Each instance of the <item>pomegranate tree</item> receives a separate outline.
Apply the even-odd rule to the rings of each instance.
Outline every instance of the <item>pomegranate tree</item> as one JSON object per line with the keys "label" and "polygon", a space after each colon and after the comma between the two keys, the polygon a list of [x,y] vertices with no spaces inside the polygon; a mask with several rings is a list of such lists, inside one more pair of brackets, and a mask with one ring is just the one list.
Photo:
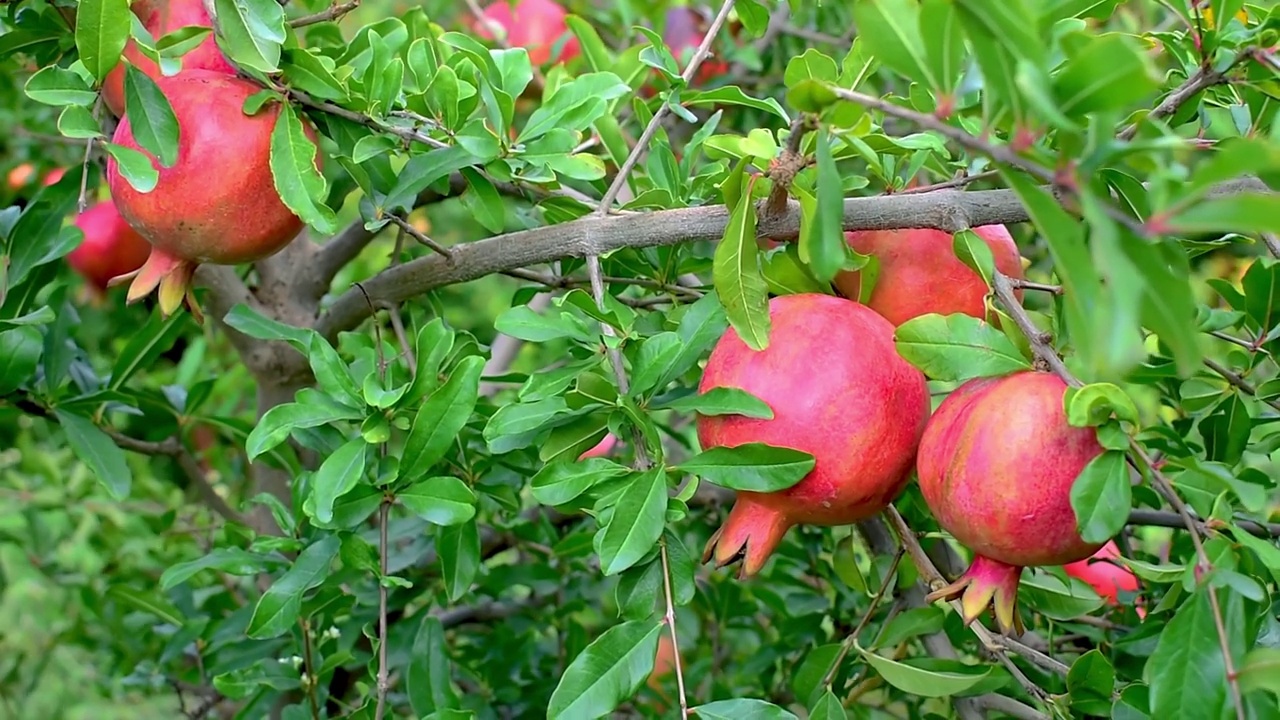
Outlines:
{"label": "pomegranate tree", "polygon": [[[158,0],[144,4],[135,2],[131,8],[155,41],[166,34],[188,26],[211,27],[211,20],[201,0]],[[213,34],[209,33],[201,43],[180,58],[182,71],[202,70],[234,75],[236,71],[217,46]],[[105,104],[116,116],[123,116],[125,109],[124,81],[126,70],[123,59],[104,79],[102,94]],[[123,58],[155,81],[161,77],[160,67],[142,52],[135,41],[130,39],[123,52]]]}
{"label": "pomegranate tree", "polygon": [[1084,467],[1102,451],[1094,429],[1070,426],[1062,404],[1067,385],[1054,374],[1030,371],[1002,377],[969,380],[945,399],[929,421],[920,444],[917,468],[922,495],[941,526],[976,554],[972,564],[959,580],[931,594],[929,600],[961,598],[965,623],[971,622],[991,604],[1000,629],[1006,633],[1023,628],[1015,606],[1022,567],[1066,564],[1087,558],[1103,546],[1081,539],[1070,500],[1071,487]]}
{"label": "pomegranate tree", "polygon": [[[847,232],[846,239],[856,252],[877,257],[879,268],[867,305],[897,326],[915,317],[931,313],[948,314],[962,313],[981,318],[985,317],[984,297],[989,290],[982,277],[959,259],[953,249],[953,235],[933,228],[899,230]],[[997,270],[1010,277],[1023,278],[1023,269],[1018,249],[1012,237],[1003,224],[975,227],[974,232],[983,239],[992,252]],[[834,283],[841,293],[850,298],[860,298],[862,272],[854,271],[838,273]]]}
{"label": "pomegranate tree", "polygon": [[111,201],[107,200],[91,206],[77,216],[75,224],[84,233],[84,241],[66,257],[68,264],[94,288],[100,293],[105,292],[111,278],[136,271],[146,260],[151,250],[150,246],[124,219]]}
{"label": "pomegranate tree", "polygon": [[[280,108],[271,104],[252,116],[243,114],[243,103],[261,88],[249,81],[210,72],[196,71],[159,79],[158,84],[174,109],[180,130],[178,158],[173,167],[165,168],[152,159],[160,178],[151,193],[140,193],[121,176],[116,161],[107,159],[108,182],[119,211],[154,248],[143,267],[133,277],[128,296],[131,302],[159,288],[160,305],[165,314],[173,312],[185,296],[194,311],[189,290],[193,273],[200,262],[229,265],[259,260],[280,251],[303,228],[303,222],[283,204],[275,187],[269,162],[272,131]],[[113,142],[146,153],[135,140],[127,116],[117,127]]]}
{"label": "pomegranate tree", "polygon": [[561,5],[553,0],[518,0],[513,9],[509,0],[496,0],[484,9],[484,21],[476,21],[475,28],[477,35],[486,39],[493,39],[494,34],[488,23],[495,23],[505,30],[507,43],[512,47],[524,47],[528,52],[531,63],[535,66],[541,66],[553,59],[552,54],[555,45],[563,35],[567,37],[559,54],[554,59],[567,62],[580,55],[580,47],[576,36],[569,34],[565,20],[567,13]]}
{"label": "pomegranate tree", "polygon": [[768,403],[775,417],[765,420],[738,415],[698,416],[697,433],[703,448],[760,443],[803,451],[815,456],[815,467],[793,487],[774,493],[740,492],[727,520],[712,537],[704,553],[704,562],[714,557],[719,567],[743,557],[742,576],[758,573],[787,531],[795,524],[836,525],[852,523],[881,511],[906,484],[930,409],[925,377],[895,352],[892,325],[862,304],[828,295],[799,293],[770,300],[771,333],[768,346],[762,351],[751,350],[732,328],[718,341],[709,358],[698,390],[704,393],[715,387],[739,388]]}

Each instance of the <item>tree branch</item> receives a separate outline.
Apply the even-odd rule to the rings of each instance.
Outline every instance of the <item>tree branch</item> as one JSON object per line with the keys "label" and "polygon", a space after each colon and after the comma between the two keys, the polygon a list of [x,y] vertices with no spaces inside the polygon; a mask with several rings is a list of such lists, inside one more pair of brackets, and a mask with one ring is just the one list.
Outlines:
{"label": "tree branch", "polygon": [[289,21],[289,27],[296,28],[336,20],[360,6],[360,0],[351,0],[348,2],[335,4],[325,10],[315,14],[301,17]]}
{"label": "tree branch", "polygon": [[[1246,50],[1237,55],[1225,71],[1217,71],[1207,65],[1203,65],[1180,86],[1175,89],[1145,116],[1144,120],[1160,120],[1172,116],[1184,105],[1204,90],[1227,81],[1226,73],[1250,57],[1250,51]],[[1133,140],[1140,128],[1142,120],[1124,128],[1118,135],[1119,139],[1125,141]]]}
{"label": "tree branch", "polygon": [[[1166,511],[1143,509],[1133,509],[1130,513],[1127,525],[1162,527],[1176,529],[1186,529],[1186,525],[1179,514]],[[1232,519],[1236,525],[1250,534],[1260,538],[1280,538],[1280,523],[1262,523],[1244,519]],[[1199,522],[1204,522],[1197,516],[1192,514],[1193,519]]]}

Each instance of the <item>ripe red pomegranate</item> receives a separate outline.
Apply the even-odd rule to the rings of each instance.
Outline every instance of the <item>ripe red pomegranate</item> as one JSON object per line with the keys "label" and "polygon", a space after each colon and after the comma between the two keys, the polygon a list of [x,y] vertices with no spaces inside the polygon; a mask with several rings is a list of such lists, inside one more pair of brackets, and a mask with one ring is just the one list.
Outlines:
{"label": "ripe red pomegranate", "polygon": [[[1136,592],[1140,589],[1137,577],[1127,568],[1109,561],[1122,557],[1115,541],[1108,541],[1102,548],[1089,558],[1066,564],[1062,567],[1067,575],[1081,580],[1091,585],[1094,590],[1110,604],[1119,605],[1119,592]],[[1140,601],[1135,609],[1139,617],[1145,617],[1145,611]]]}
{"label": "ripe red pomegranate", "polygon": [[68,264],[100,293],[105,292],[111,278],[135,271],[145,262],[152,247],[125,221],[111,201],[107,200],[91,206],[77,216],[75,224],[84,234],[84,241],[67,256]]}
{"label": "ripe red pomegranate", "polygon": [[710,354],[699,388],[701,393],[715,387],[736,387],[759,397],[773,409],[774,419],[764,420],[735,415],[697,417],[698,438],[704,448],[757,442],[805,451],[815,456],[815,468],[795,486],[776,493],[740,492],[725,524],[713,535],[704,552],[704,563],[713,556],[720,567],[743,556],[742,577],[758,572],[791,526],[802,523],[831,526],[852,523],[879,512],[900,493],[908,478],[930,406],[925,377],[895,352],[892,325],[866,307],[850,300],[822,294],[795,294],[770,300],[771,333],[768,348],[759,352],[751,350],[731,327]]}
{"label": "ripe red pomegranate", "polygon": [[[145,3],[133,3],[132,10],[156,41],[166,34],[188,26],[211,27],[211,22],[202,0],[156,0]],[[236,71],[217,46],[211,32],[200,44],[180,58],[182,71],[202,70],[234,75]],[[103,84],[103,101],[116,116],[123,116],[125,109],[124,80],[126,70],[123,61],[108,74]],[[161,77],[160,67],[138,49],[137,43],[130,38],[123,52],[123,58],[155,81]]]}
{"label": "ripe red pomegranate", "polygon": [[[531,62],[535,67],[545,65],[552,57],[552,51],[558,40],[569,32],[565,20],[567,13],[561,5],[553,0],[519,0],[513,11],[508,0],[496,0],[485,8],[484,15],[487,20],[495,22],[505,30],[507,41],[511,47],[524,47],[528,52]],[[580,55],[580,46],[576,36],[569,34],[556,60],[568,62]],[[477,36],[490,40],[494,38],[494,34],[486,22],[477,21],[474,26]]]}
{"label": "ripe red pomegranate", "polygon": [[[957,258],[952,247],[953,235],[933,229],[908,229],[904,230],[847,232],[846,239],[855,250],[879,258],[879,272],[867,304],[896,326],[918,316],[931,313],[948,314],[963,313],[979,318],[985,318],[984,298],[989,290],[981,277]],[[1017,247],[1004,225],[992,225],[973,228],[992,251],[997,269],[1008,277],[1023,278],[1023,268]],[[862,273],[855,271],[838,273],[833,283],[847,298],[859,298]]]}
{"label": "ripe red pomegranate", "polygon": [[47,187],[55,184],[64,177],[66,170],[65,168],[56,168],[50,171],[43,180],[43,184]]}
{"label": "ripe red pomegranate", "polygon": [[[231,76],[194,70],[173,77],[162,77],[157,82],[173,107],[180,129],[178,160],[169,169],[152,160],[160,175],[156,186],[149,194],[136,191],[120,174],[116,161],[107,159],[108,183],[120,213],[154,248],[148,260],[133,278],[128,297],[130,303],[159,287],[161,310],[168,315],[186,297],[194,313],[199,311],[189,293],[190,281],[198,263],[230,265],[258,260],[278,252],[300,232],[304,223],[280,201],[269,164],[271,135],[280,107],[274,104],[249,117],[241,110],[246,99],[261,88],[254,83]],[[134,139],[127,116],[118,126],[113,142],[145,153]],[[122,283],[129,275],[115,279]]]}
{"label": "ripe red pomegranate", "polygon": [[969,380],[945,399],[930,418],[919,448],[917,468],[922,494],[941,526],[976,554],[972,565],[958,581],[929,595],[929,600],[961,598],[966,625],[993,603],[998,626],[1005,633],[1023,628],[1015,607],[1022,567],[1065,564],[1087,558],[1103,545],[1086,542],[1079,536],[1070,500],[1070,489],[1082,469],[1101,452],[1094,429],[1069,426],[1062,404],[1067,385],[1054,374],[1026,371],[1003,377]]}

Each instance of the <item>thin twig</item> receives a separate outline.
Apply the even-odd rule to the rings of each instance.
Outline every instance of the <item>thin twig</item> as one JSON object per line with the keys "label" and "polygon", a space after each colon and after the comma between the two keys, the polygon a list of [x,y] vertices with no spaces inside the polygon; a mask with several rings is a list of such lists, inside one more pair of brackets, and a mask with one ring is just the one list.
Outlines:
{"label": "thin twig", "polygon": [[673,671],[676,678],[681,714],[682,718],[688,717],[689,712],[676,626],[676,620],[669,562],[668,551],[665,538],[661,538],[660,543],[660,555],[663,573],[665,608],[664,621],[667,625],[673,648]]}
{"label": "thin twig", "polygon": [[299,622],[303,641],[303,660],[304,670],[307,676],[306,689],[311,712],[312,720],[320,720],[321,717],[317,694],[317,688],[319,679],[316,675],[313,663],[313,647],[310,622],[304,618],[299,618]]}
{"label": "thin twig", "polygon": [[448,258],[452,257],[452,251],[436,242],[413,226],[402,218],[395,214],[389,214],[384,216],[419,243]]}
{"label": "thin twig", "polygon": [[840,665],[856,643],[861,632],[867,625],[878,608],[891,584],[906,549],[906,545],[901,543],[884,575],[880,587],[872,598],[868,608],[858,623],[842,643],[839,651],[831,667],[823,678],[822,685],[830,687],[839,669]]}
{"label": "thin twig", "polygon": [[905,189],[898,193],[899,195],[920,194],[946,189],[961,188],[972,183],[997,177],[1000,173],[995,170],[990,170],[972,175],[964,175],[951,180],[929,185]]}
{"label": "thin twig", "polygon": [[[1176,529],[1186,529],[1185,524],[1177,513],[1165,511],[1146,509],[1135,509],[1130,511],[1127,524],[1131,525],[1161,527]],[[1233,518],[1233,522],[1242,529],[1256,537],[1265,538],[1280,538],[1280,523],[1262,523],[1240,518]],[[1198,522],[1202,522],[1198,517],[1193,514],[1193,518]]]}
{"label": "thin twig", "polygon": [[375,718],[383,719],[387,696],[390,685],[387,643],[388,639],[388,591],[385,581],[388,571],[388,557],[389,551],[388,530],[391,501],[385,498],[380,505],[379,524],[380,576],[378,579],[379,591],[379,667],[376,681],[377,695]]}
{"label": "thin twig", "polygon": [[1010,277],[1008,279],[1011,286],[1017,289],[1030,290],[1044,292],[1056,295],[1063,295],[1063,288],[1059,285],[1047,284],[1029,281]]}
{"label": "thin twig", "polygon": [[[1235,387],[1245,394],[1257,398],[1257,389],[1239,374],[1223,366],[1214,360],[1206,357],[1203,362],[1209,368],[1224,378],[1231,385]],[[1263,402],[1280,412],[1280,400],[1258,398]]]}
{"label": "thin twig", "polygon": [[288,22],[289,26],[295,28],[336,20],[359,7],[361,0],[351,0],[347,2],[333,5],[327,9],[316,14],[300,17]]}
{"label": "thin twig", "polygon": [[368,115],[344,108],[331,102],[315,99],[308,94],[295,88],[273,85],[273,89],[286,95],[300,104],[365,126],[378,131],[412,142],[418,142],[438,149],[451,147],[449,144],[413,129],[398,127],[381,122]]}
{"label": "thin twig", "polygon": [[[1240,52],[1225,71],[1217,71],[1207,64],[1203,65],[1181,85],[1174,90],[1146,115],[1145,120],[1159,120],[1173,115],[1185,104],[1205,89],[1226,82],[1226,72],[1233,68],[1251,56],[1248,50]],[[1117,136],[1120,140],[1127,141],[1134,139],[1140,127],[1141,121],[1125,127]]]}

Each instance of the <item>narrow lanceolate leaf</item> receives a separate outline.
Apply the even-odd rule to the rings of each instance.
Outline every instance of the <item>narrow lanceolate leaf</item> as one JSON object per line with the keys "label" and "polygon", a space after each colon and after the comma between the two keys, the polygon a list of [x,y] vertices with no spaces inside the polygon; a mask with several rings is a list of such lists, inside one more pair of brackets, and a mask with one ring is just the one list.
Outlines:
{"label": "narrow lanceolate leaf", "polygon": [[653,670],[659,637],[664,627],[655,620],[627,622],[611,628],[583,649],[566,670],[551,697],[547,712],[548,720],[603,717],[611,713],[625,700],[631,697]]}
{"label": "narrow lanceolate leaf", "polygon": [[90,467],[103,485],[114,498],[122,499],[128,496],[131,485],[131,475],[126,463],[124,452],[99,428],[88,418],[61,410],[55,410],[55,415],[63,429],[74,453]]}
{"label": "narrow lanceolate leaf", "polygon": [[1251,692],[1255,690],[1265,690],[1280,700],[1280,648],[1268,647],[1258,647],[1251,651],[1245,658],[1240,671],[1240,685],[1243,692]]}
{"label": "narrow lanceolate leaf", "polygon": [[450,679],[452,675],[451,663],[446,652],[447,642],[444,635],[444,629],[440,620],[429,613],[424,613],[413,642],[411,659],[406,676],[406,691],[415,715],[424,718],[439,710],[457,707],[458,698]]}
{"label": "narrow lanceolate leaf", "polygon": [[479,529],[476,522],[470,521],[461,524],[441,527],[436,536],[436,546],[442,574],[450,602],[455,602],[468,592],[478,572],[481,552]]}
{"label": "narrow lanceolate leaf", "polygon": [[842,182],[832,154],[830,133],[825,130],[818,130],[816,156],[817,168],[816,206],[812,218],[814,225],[808,237],[808,265],[818,282],[830,282],[844,265],[849,252],[842,228],[843,212],[843,197]]}
{"label": "narrow lanceolate leaf", "polygon": [[716,484],[733,489],[758,492],[776,492],[792,487],[815,467],[815,458],[808,453],[788,448],[776,447],[761,443],[748,443],[733,447],[716,447],[703,452],[678,466],[681,471],[696,475]]}
{"label": "narrow lanceolate leaf", "polygon": [[855,646],[864,659],[891,685],[909,694],[924,697],[946,697],[964,692],[986,679],[993,668],[988,665],[967,666],[957,662],[947,670],[932,669],[918,666],[910,661],[896,661]]}
{"label": "narrow lanceolate leaf", "polygon": [[409,481],[422,477],[441,459],[470,417],[477,401],[480,375],[485,361],[477,356],[469,356],[461,361],[453,371],[448,381],[429,396],[416,414],[407,438],[401,460],[400,478]]}
{"label": "narrow lanceolate leaf", "polygon": [[306,134],[301,120],[288,103],[283,103],[271,136],[270,163],[276,188],[284,204],[304,221],[323,234],[331,234],[337,231],[337,220],[333,210],[324,203],[328,190],[326,180],[316,167],[317,146]]}
{"label": "narrow lanceolate leaf", "polygon": [[163,167],[171,167],[177,162],[180,132],[177,120],[168,100],[158,86],[152,79],[132,65],[127,65],[124,86],[125,93],[126,111],[134,137],[140,146],[155,155]]}
{"label": "narrow lanceolate leaf", "polygon": [[900,355],[932,380],[956,382],[976,377],[998,376],[1032,368],[1030,363],[1003,333],[979,319],[960,313],[945,316],[932,313],[914,318],[899,326],[895,333],[895,344]]}
{"label": "narrow lanceolate leaf", "polygon": [[729,415],[739,415],[745,417],[761,419],[771,419],[775,416],[771,407],[761,399],[741,389],[726,387],[713,387],[704,392],[686,396],[676,400],[653,406],[685,412],[694,412],[706,416]]}
{"label": "narrow lanceolate leaf", "polygon": [[277,71],[286,34],[285,19],[281,6],[274,0],[214,0],[214,8],[221,31],[220,47],[236,64],[266,73]]}
{"label": "narrow lanceolate leaf", "polygon": [[129,0],[81,0],[76,7],[75,39],[80,58],[86,69],[100,82],[105,79],[108,73],[119,63],[122,52],[129,38],[130,28]]}
{"label": "narrow lanceolate leaf", "polygon": [[290,629],[296,622],[300,611],[303,595],[324,580],[328,573],[331,562],[337,555],[342,543],[338,534],[329,534],[300,552],[292,567],[279,578],[260,598],[249,621],[245,634],[254,639],[266,639],[280,636]]}
{"label": "narrow lanceolate leaf", "polygon": [[622,572],[643,558],[660,538],[663,530],[668,498],[665,468],[659,467],[642,474],[637,475],[618,500],[611,520],[603,530],[599,550],[601,567],[606,576]]}
{"label": "narrow lanceolate leaf", "polygon": [[750,348],[759,351],[767,347],[770,323],[767,285],[758,261],[759,250],[756,237],[757,215],[751,192],[755,179],[749,179],[734,207],[724,236],[714,252],[713,282],[731,325]]}
{"label": "narrow lanceolate leaf", "polygon": [[735,699],[715,701],[691,709],[692,715],[700,720],[796,720],[796,716],[787,710],[764,700],[749,698],[735,698]]}

